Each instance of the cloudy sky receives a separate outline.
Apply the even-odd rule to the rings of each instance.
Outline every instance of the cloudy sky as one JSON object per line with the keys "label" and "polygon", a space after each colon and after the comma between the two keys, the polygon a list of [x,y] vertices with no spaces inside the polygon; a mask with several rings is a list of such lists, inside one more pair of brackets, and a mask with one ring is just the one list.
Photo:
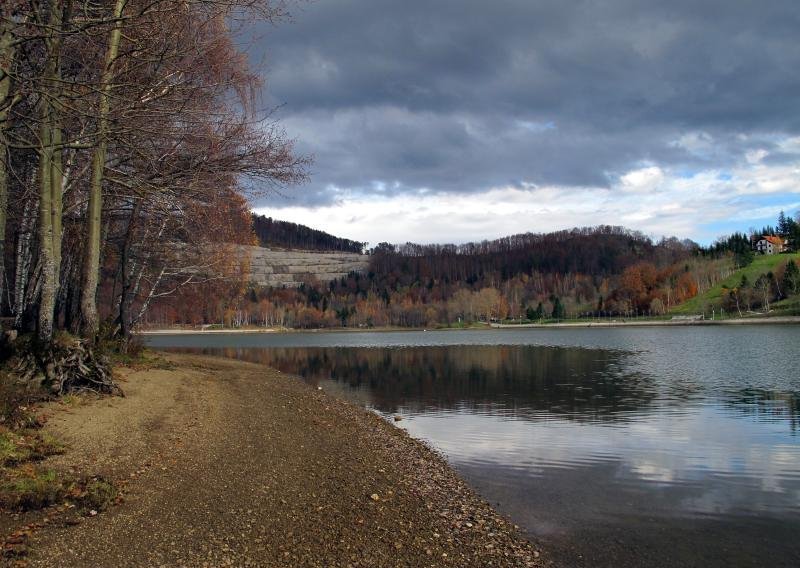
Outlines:
{"label": "cloudy sky", "polygon": [[625,225],[655,236],[672,235],[708,242],[723,234],[773,221],[781,209],[793,214],[800,209],[800,1],[790,0],[315,0],[294,6],[292,22],[258,29],[259,41],[250,51],[254,62],[266,61],[265,106],[281,105],[277,116],[300,152],[313,155],[312,179],[304,186],[253,204],[257,211],[366,242],[464,242],[516,233],[601,224]]}

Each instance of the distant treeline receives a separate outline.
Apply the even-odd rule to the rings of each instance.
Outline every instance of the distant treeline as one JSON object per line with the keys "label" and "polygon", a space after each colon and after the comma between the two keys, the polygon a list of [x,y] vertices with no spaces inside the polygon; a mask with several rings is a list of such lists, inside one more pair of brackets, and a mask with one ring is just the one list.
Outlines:
{"label": "distant treeline", "polygon": [[[219,322],[234,326],[251,324],[312,328],[320,327],[427,326],[511,320],[519,321],[584,317],[626,317],[645,314],[662,315],[676,305],[712,287],[732,272],[731,255],[713,260],[698,254],[698,244],[673,238],[654,241],[641,233],[618,227],[602,226],[539,234],[522,234],[494,240],[460,245],[390,245],[383,242],[371,250],[370,269],[328,283],[311,280],[297,288],[265,288],[252,285],[243,296],[217,310],[206,309],[204,297],[187,298],[181,309],[173,301],[152,318],[154,324]],[[216,310],[215,317],[205,315]]]}
{"label": "distant treeline", "polygon": [[493,275],[501,282],[521,273],[580,274],[603,277],[621,273],[624,269],[638,262],[647,261],[659,266],[671,264],[693,252],[697,247],[696,243],[671,238],[655,243],[642,233],[615,226],[586,227],[549,233],[525,233],[488,241],[458,245],[420,245],[409,243],[402,245],[380,244],[372,250],[372,273],[396,280],[402,285],[433,279],[472,284]]}
{"label": "distant treeline", "polygon": [[[437,245],[381,243],[372,248],[369,269],[364,273],[353,273],[332,282],[321,282],[312,278],[297,288],[248,286],[242,295],[214,302],[215,298],[200,294],[157,307],[151,321],[152,325],[219,323],[234,327],[246,325],[285,326],[298,328],[462,325],[498,321],[546,321],[579,318],[624,318],[640,316],[664,316],[677,306],[715,287],[753,259],[753,236],[778,233],[794,244],[798,221],[780,215],[777,226],[727,236],[704,248],[690,240],[671,238],[654,240],[642,233],[616,226],[578,228],[550,233],[528,233],[474,243]],[[741,314],[754,309],[769,309],[771,302],[800,294],[800,271],[790,259],[771,272],[743,281],[725,292],[724,310]],[[254,220],[262,244],[310,249],[359,251],[363,244],[341,239],[297,225],[261,217]],[[697,313],[708,313],[709,307],[700,302]]]}
{"label": "distant treeline", "polygon": [[362,254],[367,243],[337,237],[328,233],[295,223],[277,220],[261,215],[253,215],[253,228],[260,246],[319,251],[336,251]]}

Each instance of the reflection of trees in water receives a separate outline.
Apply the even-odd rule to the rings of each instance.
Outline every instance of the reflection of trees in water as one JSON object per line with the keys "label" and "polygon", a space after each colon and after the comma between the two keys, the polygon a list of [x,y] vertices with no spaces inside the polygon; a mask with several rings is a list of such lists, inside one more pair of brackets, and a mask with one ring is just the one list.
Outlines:
{"label": "reflection of trees in water", "polygon": [[772,422],[788,422],[792,433],[796,433],[800,428],[800,398],[796,392],[777,391],[755,388],[745,388],[727,391],[722,404],[727,408],[761,421]]}
{"label": "reflection of trees in water", "polygon": [[414,348],[290,348],[248,349],[202,349],[204,353],[217,354],[265,364],[287,373],[299,375],[311,383],[332,379],[353,389],[367,389],[376,408],[385,412],[395,412],[401,406],[409,412],[462,409],[521,417],[534,417],[545,411],[579,420],[624,420],[627,413],[641,412],[657,395],[652,378],[620,370],[626,354],[615,351],[576,348],[525,346],[439,346]]}

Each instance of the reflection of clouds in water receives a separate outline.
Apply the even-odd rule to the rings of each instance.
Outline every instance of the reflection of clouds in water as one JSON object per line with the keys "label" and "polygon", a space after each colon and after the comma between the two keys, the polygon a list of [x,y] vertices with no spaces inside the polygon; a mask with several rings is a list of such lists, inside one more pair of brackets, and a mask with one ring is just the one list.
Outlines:
{"label": "reflection of clouds in water", "polygon": [[630,472],[634,474],[641,479],[646,481],[664,483],[671,483],[675,481],[675,470],[662,464],[657,463],[653,460],[649,458],[634,458],[629,461]]}
{"label": "reflection of clouds in water", "polygon": [[[603,474],[592,481],[604,490],[621,493],[640,488],[672,494],[674,498],[664,504],[678,514],[719,514],[727,511],[776,512],[780,510],[800,512],[800,447],[782,442],[786,435],[777,424],[753,423],[727,415],[712,407],[702,405],[694,412],[675,416],[668,412],[657,413],[634,423],[611,426],[560,421],[536,422],[503,419],[493,416],[451,412],[432,415],[413,416],[402,424],[411,434],[429,441],[456,462],[514,472],[519,478],[555,476],[565,469],[595,469]],[[612,464],[613,468],[597,467]]]}
{"label": "reflection of clouds in water", "polygon": [[800,447],[798,443],[800,376],[791,373],[800,336],[799,327],[757,326],[744,328],[714,327],[581,330],[530,330],[380,334],[293,334],[211,338],[227,356],[262,362],[305,377],[307,382],[385,413],[401,412],[406,418],[400,425],[444,451],[455,464],[480,468],[516,487],[527,486],[531,492],[572,479],[570,487],[559,486],[561,505],[580,506],[591,501],[600,519],[620,514],[621,502],[645,503],[663,514],[741,512],[775,513],[790,510],[796,518],[800,508]]}

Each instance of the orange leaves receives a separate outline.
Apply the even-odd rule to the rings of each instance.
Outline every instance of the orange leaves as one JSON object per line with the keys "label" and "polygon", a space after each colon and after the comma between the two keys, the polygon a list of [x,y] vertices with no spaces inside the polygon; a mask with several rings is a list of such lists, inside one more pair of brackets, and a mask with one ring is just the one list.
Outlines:
{"label": "orange leaves", "polygon": [[698,287],[693,275],[689,272],[684,272],[678,279],[676,283],[676,292],[678,301],[684,301],[697,295],[698,291]]}

